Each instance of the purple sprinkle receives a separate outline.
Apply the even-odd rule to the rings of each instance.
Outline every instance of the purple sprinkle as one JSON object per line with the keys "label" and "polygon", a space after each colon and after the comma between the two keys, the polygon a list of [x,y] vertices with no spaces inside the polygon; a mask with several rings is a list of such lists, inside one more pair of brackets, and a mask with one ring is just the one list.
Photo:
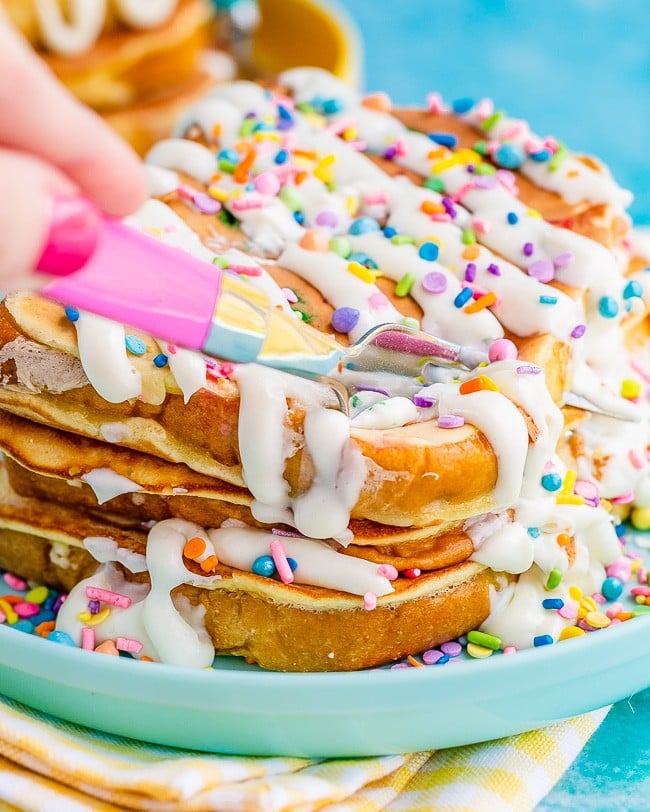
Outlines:
{"label": "purple sprinkle", "polygon": [[397,154],[397,149],[393,146],[389,146],[384,153],[383,157],[389,160],[392,160]]}
{"label": "purple sprinkle", "polygon": [[475,165],[470,163],[471,164],[467,164],[465,168],[466,168],[467,173],[472,174],[475,172]]}
{"label": "purple sprinkle", "polygon": [[444,292],[447,288],[447,278],[442,272],[431,271],[422,278],[422,288],[427,292],[433,294],[438,294]]}
{"label": "purple sprinkle", "polygon": [[393,664],[390,669],[391,671],[395,670],[399,670],[406,669],[411,667],[408,663],[400,662]]}
{"label": "purple sprinkle", "polygon": [[357,391],[365,391],[374,392],[382,395],[386,397],[390,397],[390,393],[387,391],[377,387],[367,386],[362,386],[360,385],[355,387]]}
{"label": "purple sprinkle", "polygon": [[485,190],[489,190],[495,188],[497,184],[497,180],[494,176],[484,175],[479,175],[474,178],[473,183],[476,188]]}
{"label": "purple sprinkle", "polygon": [[100,600],[91,600],[88,602],[88,606],[90,614],[98,614],[100,611]]}
{"label": "purple sprinkle", "polygon": [[465,424],[465,420],[463,417],[454,415],[441,415],[438,419],[438,426],[444,429],[461,427]]}
{"label": "purple sprinkle", "polygon": [[220,202],[206,193],[199,192],[193,196],[192,201],[196,207],[201,213],[208,214],[215,214],[219,212],[222,207]]}
{"label": "purple sprinkle", "polygon": [[318,213],[315,218],[315,222],[317,225],[334,228],[338,224],[338,219],[336,215],[333,211],[325,210]]}
{"label": "purple sprinkle", "polygon": [[532,375],[540,374],[542,370],[540,367],[532,365],[522,365],[517,367],[517,373],[520,374],[534,374]]}
{"label": "purple sprinkle", "polygon": [[452,200],[447,197],[442,197],[441,202],[447,213],[453,218],[455,215],[456,211]]}
{"label": "purple sprinkle", "polygon": [[564,268],[568,266],[572,262],[574,257],[571,252],[566,252],[556,256],[554,260],[554,264],[556,268]]}
{"label": "purple sprinkle", "polygon": [[442,652],[450,657],[455,657],[459,655],[462,651],[462,646],[456,641],[449,641],[442,644],[440,648]]}
{"label": "purple sprinkle", "polygon": [[468,263],[466,267],[465,274],[465,281],[472,283],[475,281],[477,268],[474,263]]}
{"label": "purple sprinkle", "polygon": [[332,316],[331,321],[332,325],[337,332],[343,333],[347,333],[353,329],[358,323],[360,316],[360,311],[354,308],[348,307],[342,307],[335,310]]}
{"label": "purple sprinkle", "polygon": [[576,339],[580,338],[585,335],[586,329],[586,324],[577,324],[573,329],[570,334],[572,338]]}
{"label": "purple sprinkle", "polygon": [[443,652],[436,649],[426,650],[422,655],[422,661],[427,665],[434,665],[444,656]]}
{"label": "purple sprinkle", "polygon": [[57,613],[65,601],[67,596],[61,593],[54,603],[52,607],[52,612]]}
{"label": "purple sprinkle", "polygon": [[413,399],[414,404],[416,407],[427,408],[431,407],[437,402],[433,399],[424,397],[419,395],[415,395]]}
{"label": "purple sprinkle", "polygon": [[501,271],[499,266],[498,265],[494,263],[490,263],[487,268],[488,272],[495,276],[499,276],[501,275]]}
{"label": "purple sprinkle", "polygon": [[540,259],[533,262],[528,268],[528,275],[543,283],[547,283],[554,279],[555,271],[553,263],[546,259]]}
{"label": "purple sprinkle", "polygon": [[525,256],[530,256],[533,254],[534,248],[532,243],[528,242],[523,245],[523,252]]}

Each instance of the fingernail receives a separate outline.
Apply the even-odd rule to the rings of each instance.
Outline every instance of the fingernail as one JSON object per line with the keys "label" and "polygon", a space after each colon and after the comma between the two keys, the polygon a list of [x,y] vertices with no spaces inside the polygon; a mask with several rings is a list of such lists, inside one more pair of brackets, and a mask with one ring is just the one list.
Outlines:
{"label": "fingernail", "polygon": [[52,202],[49,230],[45,247],[36,266],[37,270],[48,274],[64,276],[82,268],[94,252],[98,240],[101,221],[101,214],[95,205],[84,197],[55,197]]}

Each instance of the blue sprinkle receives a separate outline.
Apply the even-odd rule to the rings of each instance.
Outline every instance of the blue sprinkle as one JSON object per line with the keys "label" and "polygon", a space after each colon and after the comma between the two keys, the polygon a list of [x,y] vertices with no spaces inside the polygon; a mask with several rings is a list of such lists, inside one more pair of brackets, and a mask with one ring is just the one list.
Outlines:
{"label": "blue sprinkle", "polygon": [[435,143],[448,148],[453,149],[457,145],[458,141],[457,137],[455,135],[448,133],[428,133],[428,138]]}
{"label": "blue sprinkle", "polygon": [[302,212],[298,211],[293,212],[293,216],[295,220],[299,225],[303,224],[305,220],[305,216]]}
{"label": "blue sprinkle", "polygon": [[153,362],[154,365],[159,368],[162,368],[166,366],[168,362],[168,356],[162,353],[160,353],[154,357]]}
{"label": "blue sprinkle", "polygon": [[345,108],[342,101],[336,98],[329,98],[331,99],[326,99],[322,102],[321,107],[322,113],[327,116],[333,115],[340,112]]}
{"label": "blue sprinkle", "polygon": [[618,315],[619,309],[618,304],[614,298],[610,296],[603,296],[600,300],[598,306],[600,314],[605,318],[614,318]]}
{"label": "blue sprinkle", "polygon": [[250,192],[255,191],[256,187],[254,183],[250,182],[251,183],[247,183],[244,187],[244,190]]}
{"label": "blue sprinkle", "polygon": [[560,475],[556,472],[553,472],[542,475],[541,482],[543,488],[551,493],[560,489],[562,484],[562,479]]}
{"label": "blue sprinkle", "polygon": [[500,166],[507,169],[516,169],[520,167],[524,160],[524,154],[522,150],[514,144],[504,143],[499,146],[495,152],[493,157],[495,162]]}
{"label": "blue sprinkle", "polygon": [[539,528],[535,527],[529,527],[528,529],[527,527],[527,532],[530,537],[534,539],[539,538],[541,534]]}
{"label": "blue sprinkle", "polygon": [[604,580],[601,586],[601,591],[604,597],[609,601],[616,601],[622,594],[624,586],[623,582],[618,578],[611,576]]}
{"label": "blue sprinkle", "polygon": [[508,212],[507,217],[507,221],[510,225],[514,225],[518,222],[519,218],[515,212]]}
{"label": "blue sprinkle", "polygon": [[459,114],[463,114],[469,111],[474,105],[474,100],[468,97],[465,97],[454,100],[452,103],[452,109],[454,113]]}
{"label": "blue sprinkle", "polygon": [[34,627],[38,626],[40,623],[47,622],[54,620],[56,616],[53,612],[48,610],[45,610],[29,618]]}
{"label": "blue sprinkle", "polygon": [[533,643],[535,647],[540,647],[545,645],[549,645],[553,643],[553,639],[551,635],[545,634],[542,635],[534,636]]}
{"label": "blue sprinkle", "polygon": [[271,123],[264,121],[258,121],[253,127],[252,131],[253,133],[265,131],[269,131],[273,129]]}
{"label": "blue sprinkle", "polygon": [[454,300],[454,304],[456,308],[462,308],[472,297],[472,290],[468,287],[464,287],[457,295]]}
{"label": "blue sprinkle", "polygon": [[431,242],[424,242],[419,246],[418,253],[419,257],[428,261],[436,261],[438,258],[440,250],[438,244]]}
{"label": "blue sprinkle", "polygon": [[21,619],[14,623],[11,628],[30,634],[34,632],[35,625],[29,620],[25,619]]}
{"label": "blue sprinkle", "polygon": [[551,150],[543,149],[535,152],[529,153],[528,157],[532,160],[537,162],[541,162],[548,161],[551,156]]}
{"label": "blue sprinkle", "polygon": [[548,304],[553,305],[557,304],[558,299],[557,296],[543,295],[539,297],[540,304]]}
{"label": "blue sprinkle", "polygon": [[70,306],[65,306],[65,313],[70,322],[76,322],[79,318],[80,314],[78,309]]}
{"label": "blue sprinkle", "polygon": [[125,342],[127,350],[133,354],[139,356],[144,355],[146,351],[146,346],[144,342],[138,337],[132,334],[130,334],[125,336]]}
{"label": "blue sprinkle", "polygon": [[620,538],[624,536],[626,531],[625,523],[621,522],[614,527],[616,535]]}
{"label": "blue sprinkle", "polygon": [[367,217],[361,217],[354,220],[349,227],[349,233],[353,235],[359,235],[380,230],[380,226],[373,218]]}
{"label": "blue sprinkle", "polygon": [[281,149],[275,154],[274,162],[279,165],[285,164],[289,159],[289,154],[287,150]]}
{"label": "blue sprinkle", "polygon": [[448,662],[449,662],[449,655],[445,654],[443,654],[435,663],[435,665],[442,665]]}
{"label": "blue sprinkle", "polygon": [[367,268],[374,270],[378,269],[377,263],[373,260],[364,252],[354,252],[347,257],[348,262],[356,262],[362,265]]}
{"label": "blue sprinkle", "polygon": [[47,635],[47,639],[60,644],[71,647],[77,647],[74,641],[71,636],[66,633],[62,631],[54,630]]}
{"label": "blue sprinkle", "polygon": [[561,609],[564,605],[564,601],[559,598],[547,598],[542,601],[542,605],[544,609]]}
{"label": "blue sprinkle", "polygon": [[239,153],[233,149],[224,149],[219,152],[217,156],[218,161],[224,161],[228,163],[237,164],[241,161],[241,157]]}
{"label": "blue sprinkle", "polygon": [[298,562],[295,559],[291,557],[287,557],[287,561],[293,573],[297,568],[298,566]]}
{"label": "blue sprinkle", "polygon": [[635,280],[630,280],[627,284],[624,289],[623,294],[623,299],[638,298],[643,298],[643,289],[639,282]]}
{"label": "blue sprinkle", "polygon": [[386,238],[389,239],[396,235],[398,233],[396,229],[392,227],[388,226],[387,226],[383,229],[383,233]]}
{"label": "blue sprinkle", "polygon": [[267,577],[272,577],[276,572],[275,564],[271,555],[262,555],[255,559],[252,565],[252,572],[260,576]]}

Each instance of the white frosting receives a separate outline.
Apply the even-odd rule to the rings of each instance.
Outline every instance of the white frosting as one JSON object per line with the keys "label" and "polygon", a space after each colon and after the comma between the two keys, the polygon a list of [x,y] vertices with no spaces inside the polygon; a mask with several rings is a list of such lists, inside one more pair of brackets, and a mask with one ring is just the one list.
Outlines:
{"label": "white frosting", "polygon": [[124,476],[118,474],[109,468],[96,468],[81,476],[81,480],[90,486],[93,490],[100,505],[120,495],[127,493],[132,493],[141,490],[142,486]]}
{"label": "white frosting", "polygon": [[[183,394],[184,403],[187,403],[193,394],[206,385],[206,365],[204,360],[198,353],[175,346],[173,353],[169,350],[167,356],[170,369],[177,383]],[[161,350],[165,353],[165,345],[161,344]]]}

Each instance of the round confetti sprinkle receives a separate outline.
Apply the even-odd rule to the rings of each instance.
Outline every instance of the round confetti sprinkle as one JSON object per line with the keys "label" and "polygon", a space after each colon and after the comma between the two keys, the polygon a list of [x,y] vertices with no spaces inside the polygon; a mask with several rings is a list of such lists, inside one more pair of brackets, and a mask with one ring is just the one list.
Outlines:
{"label": "round confetti sprinkle", "polygon": [[162,353],[160,353],[153,358],[153,363],[156,367],[161,368],[165,367],[168,363],[168,356]]}
{"label": "round confetti sprinkle", "polygon": [[350,242],[346,237],[340,236],[334,236],[329,243],[329,250],[341,257],[345,259],[349,258],[352,253],[352,246]]}
{"label": "round confetti sprinkle", "polygon": [[337,309],[336,309],[332,315],[331,323],[336,331],[342,333],[349,333],[357,324],[360,317],[360,311],[351,307],[342,307]]}
{"label": "round confetti sprinkle", "polygon": [[55,631],[57,630],[51,632],[47,635],[47,639],[60,644],[71,647],[77,647],[74,641],[70,635],[62,631]]}
{"label": "round confetti sprinkle", "polygon": [[255,559],[251,568],[254,574],[265,577],[272,577],[276,571],[275,563],[271,555],[262,555]]}
{"label": "round confetti sprinkle", "polygon": [[553,280],[555,275],[555,269],[552,262],[543,258],[532,263],[528,268],[528,275],[543,283],[547,283]]}
{"label": "round confetti sprinkle", "polygon": [[356,219],[350,224],[349,233],[356,236],[375,231],[380,231],[380,226],[375,219],[368,217],[362,217]]}
{"label": "round confetti sprinkle", "polygon": [[454,415],[440,415],[437,422],[439,427],[447,429],[462,427],[465,423],[465,419],[463,417]]}
{"label": "round confetti sprinkle", "polygon": [[510,143],[505,143],[500,145],[494,153],[493,157],[496,164],[505,169],[516,169],[520,167],[525,157],[523,152],[517,145]]}
{"label": "round confetti sprinkle", "polygon": [[554,492],[560,489],[562,485],[562,479],[560,475],[556,472],[552,472],[543,475],[541,479],[541,484],[544,489],[550,492]]}
{"label": "round confetti sprinkle", "polygon": [[610,296],[603,296],[599,301],[598,305],[599,313],[605,318],[614,318],[618,315],[619,309],[618,304],[614,298]]}
{"label": "round confetti sprinkle", "polygon": [[519,219],[517,214],[514,212],[508,212],[507,217],[507,221],[510,225],[514,225],[517,224]]}
{"label": "round confetti sprinkle", "polygon": [[603,582],[601,586],[601,591],[605,598],[610,601],[616,601],[622,594],[624,586],[623,582],[619,578],[612,576],[608,576]]}
{"label": "round confetti sprinkle", "polygon": [[419,246],[418,253],[419,257],[428,261],[435,261],[438,259],[440,251],[439,246],[433,242],[424,242]]}
{"label": "round confetti sprinkle", "polygon": [[447,289],[448,283],[446,276],[440,272],[433,271],[426,274],[422,279],[422,288],[427,292],[433,294],[439,294],[443,292]]}
{"label": "round confetti sprinkle", "polygon": [[516,345],[511,340],[503,338],[493,341],[488,350],[488,357],[491,362],[516,359],[518,356],[518,351]]}
{"label": "round confetti sprinkle", "polygon": [[318,213],[315,218],[315,223],[320,226],[332,228],[335,228],[338,223],[338,218],[334,212],[329,210],[325,210]]}
{"label": "round confetti sprinkle", "polygon": [[440,649],[443,653],[452,658],[460,655],[462,651],[462,646],[456,641],[449,641],[441,644]]}
{"label": "round confetti sprinkle", "polygon": [[573,260],[573,254],[570,252],[565,252],[560,254],[554,258],[553,263],[556,268],[564,268],[568,266]]}
{"label": "round confetti sprinkle", "polygon": [[433,665],[437,663],[444,656],[444,652],[436,649],[431,649],[426,651],[422,655],[422,661],[427,665]]}
{"label": "round confetti sprinkle", "polygon": [[131,353],[138,356],[144,355],[146,351],[146,344],[139,337],[131,334],[125,336],[125,342],[127,350]]}

